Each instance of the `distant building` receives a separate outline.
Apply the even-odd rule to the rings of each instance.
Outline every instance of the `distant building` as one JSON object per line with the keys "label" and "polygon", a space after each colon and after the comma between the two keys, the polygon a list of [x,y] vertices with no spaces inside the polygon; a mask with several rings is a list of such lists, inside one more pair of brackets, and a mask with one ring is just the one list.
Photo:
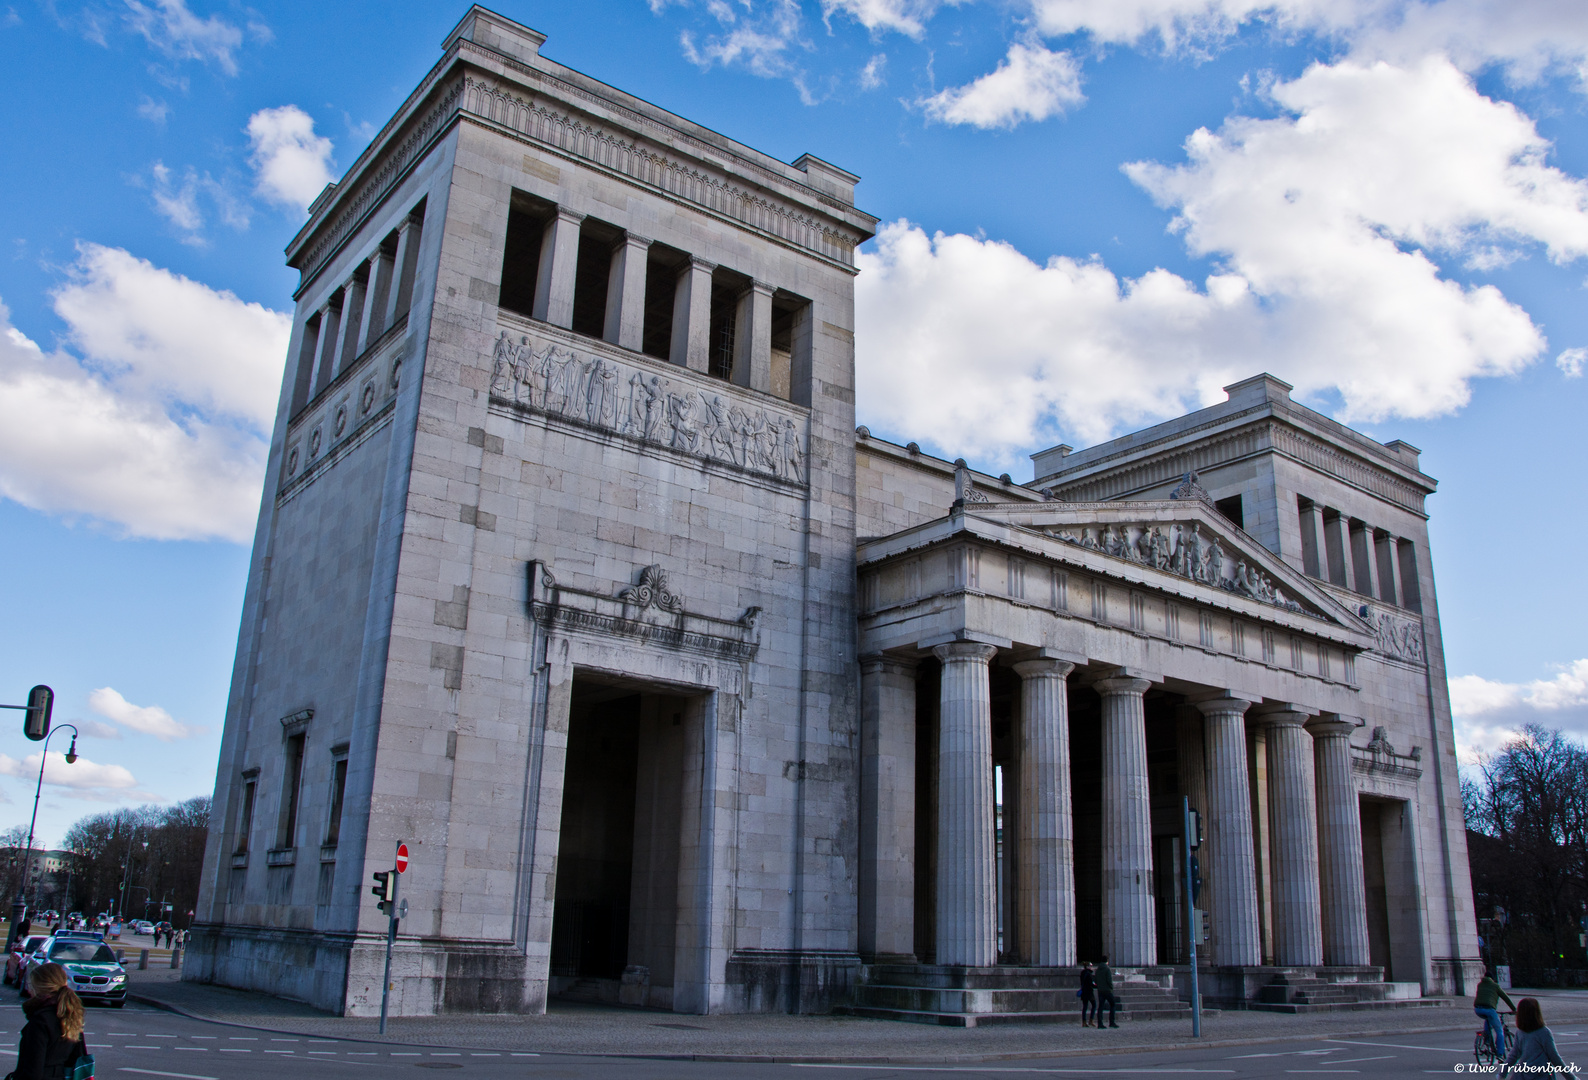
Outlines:
{"label": "distant building", "polygon": [[476,6],[444,41],[442,58],[343,178],[317,199],[287,258],[302,276],[239,639],[187,978],[269,990],[355,1015],[379,1010],[386,924],[367,888],[404,840],[411,851],[393,973],[395,1014],[541,1010],[557,994],[696,1012],[852,1008],[874,1015],[973,1023],[987,1011],[1072,1014],[1077,961],[1106,954],[1131,974],[1132,1011],[1181,1011],[1192,923],[1180,837],[1183,798],[1203,812],[1199,953],[1210,997],[1277,1007],[1460,992],[1476,983],[1478,952],[1424,501],[1435,488],[1410,445],[1382,445],[1291,401],[1286,384],[1263,374],[1228,387],[1228,401],[1088,450],[1039,452],[1031,485],[984,475],[855,429],[853,253],[877,222],[854,205],[855,176],[807,154],[790,166],[541,56],[544,36]]}

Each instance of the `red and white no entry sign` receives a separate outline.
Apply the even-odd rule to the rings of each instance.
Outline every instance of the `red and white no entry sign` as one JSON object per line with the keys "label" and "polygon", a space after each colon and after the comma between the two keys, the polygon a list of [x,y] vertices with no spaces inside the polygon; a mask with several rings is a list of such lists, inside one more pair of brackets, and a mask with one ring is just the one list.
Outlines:
{"label": "red and white no entry sign", "polygon": [[400,843],[397,848],[395,864],[395,868],[398,873],[404,873],[408,867],[409,857],[409,853],[406,843]]}

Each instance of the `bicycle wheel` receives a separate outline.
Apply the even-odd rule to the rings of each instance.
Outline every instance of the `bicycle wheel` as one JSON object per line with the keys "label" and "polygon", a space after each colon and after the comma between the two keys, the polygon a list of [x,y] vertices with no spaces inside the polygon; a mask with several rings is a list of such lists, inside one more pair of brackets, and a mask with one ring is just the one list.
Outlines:
{"label": "bicycle wheel", "polygon": [[1475,1035],[1474,1050],[1475,1061],[1478,1065],[1489,1067],[1495,1065],[1497,1058],[1490,1039],[1486,1030],[1479,1030]]}

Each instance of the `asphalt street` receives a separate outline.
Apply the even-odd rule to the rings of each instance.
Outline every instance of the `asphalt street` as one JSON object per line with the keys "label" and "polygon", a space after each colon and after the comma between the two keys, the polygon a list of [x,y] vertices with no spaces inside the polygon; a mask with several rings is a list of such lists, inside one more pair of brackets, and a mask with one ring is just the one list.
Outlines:
{"label": "asphalt street", "polygon": [[[923,1080],[947,1076],[975,1078],[1162,1076],[1254,1078],[1305,1076],[1407,1077],[1425,1075],[1475,1075],[1471,1032],[1459,1031],[1391,1037],[1327,1037],[1235,1047],[1037,1058],[970,1064],[909,1065],[719,1062],[637,1057],[586,1057],[458,1047],[429,1047],[284,1034],[194,1019],[134,1003],[123,1009],[90,1008],[87,1029],[99,1080],[163,1077],[178,1080],[273,1080],[429,1071],[464,1071],[480,1077],[665,1080],[810,1080],[823,1075],[850,1080]],[[1564,1057],[1588,1062],[1588,1026],[1577,1025],[1554,1032]],[[0,1007],[0,1028],[15,1037],[23,1021],[18,1002],[7,1000]],[[9,1055],[0,1051],[0,1069],[10,1066]],[[1097,1032],[1101,1050],[1111,1035]],[[672,1026],[678,1022],[659,1018],[658,1026]]]}

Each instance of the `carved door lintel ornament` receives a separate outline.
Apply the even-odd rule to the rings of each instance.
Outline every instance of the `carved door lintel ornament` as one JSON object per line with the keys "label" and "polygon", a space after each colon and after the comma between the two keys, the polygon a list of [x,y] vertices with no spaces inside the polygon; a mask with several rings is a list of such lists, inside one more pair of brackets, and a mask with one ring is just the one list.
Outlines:
{"label": "carved door lintel ornament", "polygon": [[643,611],[653,606],[665,612],[678,613],[683,610],[681,598],[668,591],[668,574],[659,564],[652,564],[642,569],[637,584],[620,589],[618,597],[622,602],[634,604]]}

